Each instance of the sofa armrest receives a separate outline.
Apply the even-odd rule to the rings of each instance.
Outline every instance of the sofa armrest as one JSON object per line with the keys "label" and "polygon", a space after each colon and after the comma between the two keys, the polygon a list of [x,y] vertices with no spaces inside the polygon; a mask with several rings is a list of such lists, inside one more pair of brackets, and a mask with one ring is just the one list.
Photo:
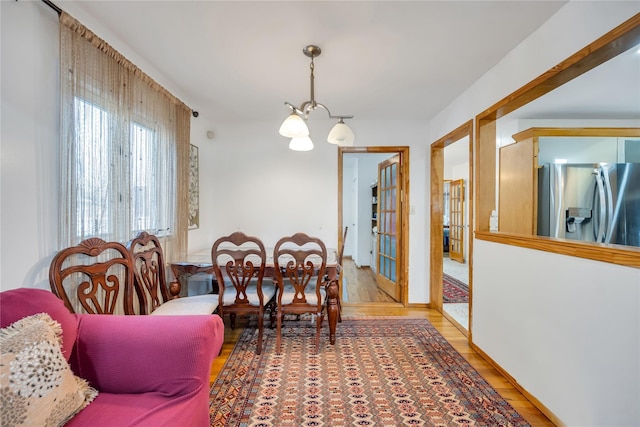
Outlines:
{"label": "sofa armrest", "polygon": [[214,358],[219,354],[224,338],[224,324],[218,315],[154,316],[78,315],[78,336],[70,363],[76,374],[85,379],[94,387],[100,391],[112,393],[135,393],[158,392],[168,396],[182,395],[202,386],[208,387],[211,365]]}

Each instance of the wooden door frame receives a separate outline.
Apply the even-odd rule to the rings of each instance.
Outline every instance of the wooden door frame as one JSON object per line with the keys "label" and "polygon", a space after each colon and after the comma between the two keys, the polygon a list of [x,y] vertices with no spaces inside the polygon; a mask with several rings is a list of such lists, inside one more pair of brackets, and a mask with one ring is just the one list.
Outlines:
{"label": "wooden door frame", "polygon": [[[374,146],[372,147],[338,147],[338,247],[342,245],[343,219],[343,153],[349,153],[356,154],[379,153],[399,154],[400,158],[399,171],[400,175],[399,184],[401,185],[400,192],[401,201],[400,210],[400,220],[401,222],[398,245],[398,262],[400,266],[397,281],[400,291],[400,299],[399,303],[371,303],[377,305],[396,305],[400,304],[406,308],[408,305],[408,283],[409,225],[409,194],[410,190],[409,181],[409,146]],[[368,303],[357,303],[359,307]],[[342,292],[340,292],[340,297],[342,300]],[[348,302],[343,305],[350,305]]]}
{"label": "wooden door frame", "polygon": [[469,137],[469,177],[468,190],[469,194],[468,201],[469,219],[468,244],[469,249],[467,256],[469,272],[469,324],[466,332],[470,343],[472,335],[472,296],[473,288],[472,283],[473,237],[474,233],[473,218],[473,188],[473,154],[474,140],[473,135],[474,125],[473,118],[431,144],[431,152],[430,163],[431,167],[430,180],[430,293],[430,308],[435,309],[448,318],[443,309],[443,240],[444,236],[442,222],[443,209],[444,171],[444,148],[465,137]]}

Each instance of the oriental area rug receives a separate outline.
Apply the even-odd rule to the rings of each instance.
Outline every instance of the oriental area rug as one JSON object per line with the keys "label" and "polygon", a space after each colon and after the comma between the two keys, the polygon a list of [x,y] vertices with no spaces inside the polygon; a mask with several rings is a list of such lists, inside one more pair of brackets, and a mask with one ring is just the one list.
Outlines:
{"label": "oriental area rug", "polygon": [[260,355],[255,355],[257,328],[246,328],[210,390],[210,426],[262,426],[267,427],[338,426],[527,426],[526,420],[510,406],[444,338],[426,319],[388,318],[344,319],[338,326],[335,346],[329,345],[326,322],[323,326],[319,353],[315,351],[315,326],[308,320],[286,321],[283,327],[282,354],[275,354],[275,330],[266,326],[264,332],[265,347]]}
{"label": "oriental area rug", "polygon": [[468,285],[457,279],[444,273],[443,276],[443,303],[465,303],[469,302],[469,290]]}

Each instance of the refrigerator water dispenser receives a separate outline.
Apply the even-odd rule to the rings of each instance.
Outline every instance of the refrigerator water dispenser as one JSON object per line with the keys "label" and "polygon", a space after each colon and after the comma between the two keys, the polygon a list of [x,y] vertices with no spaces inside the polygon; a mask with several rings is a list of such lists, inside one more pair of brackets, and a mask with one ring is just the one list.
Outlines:
{"label": "refrigerator water dispenser", "polygon": [[582,225],[588,223],[592,217],[592,210],[588,208],[578,207],[571,207],[566,210],[566,232],[577,232],[580,240],[581,238],[581,231]]}

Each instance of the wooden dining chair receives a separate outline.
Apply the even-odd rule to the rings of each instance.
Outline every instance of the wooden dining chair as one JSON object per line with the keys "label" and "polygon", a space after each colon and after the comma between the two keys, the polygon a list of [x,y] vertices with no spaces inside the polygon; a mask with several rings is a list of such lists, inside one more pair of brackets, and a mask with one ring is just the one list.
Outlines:
{"label": "wooden dining chair", "polygon": [[61,250],[53,257],[49,270],[49,279],[52,292],[61,299],[69,310],[74,313],[103,314],[134,314],[133,291],[134,287],[131,258],[125,246],[117,242],[107,242],[98,238],[89,238],[76,245]]}
{"label": "wooden dining chair", "polygon": [[139,314],[166,315],[196,315],[213,314],[218,306],[218,295],[210,294],[179,297],[181,287],[177,280],[167,286],[166,264],[159,239],[155,236],[143,231],[126,245],[132,262],[134,277],[134,284],[139,305]]}
{"label": "wooden dining chair", "polygon": [[224,319],[225,314],[229,314],[231,329],[235,328],[236,315],[257,315],[258,327],[258,336],[256,353],[261,354],[262,349],[264,317],[267,308],[273,323],[276,287],[272,280],[264,281],[267,262],[266,250],[261,240],[256,237],[248,236],[242,232],[235,232],[230,235],[222,237],[216,240],[212,247],[211,254],[214,271],[218,282],[219,292],[218,314]]}
{"label": "wooden dining chair", "polygon": [[274,247],[274,272],[278,288],[276,313],[277,321],[277,338],[276,342],[277,352],[281,353],[282,329],[282,322],[284,315],[289,314],[299,315],[309,313],[316,315],[316,335],[315,340],[316,352],[319,348],[320,336],[326,300],[325,275],[327,259],[327,250],[325,244],[319,239],[303,233],[298,233],[291,236],[281,238]]}

